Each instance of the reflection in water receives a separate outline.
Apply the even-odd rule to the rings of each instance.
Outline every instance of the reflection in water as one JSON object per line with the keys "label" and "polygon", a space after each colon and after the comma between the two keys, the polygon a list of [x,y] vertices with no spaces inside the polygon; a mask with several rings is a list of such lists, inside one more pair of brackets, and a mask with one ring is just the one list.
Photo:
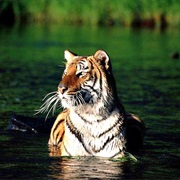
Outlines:
{"label": "reflection in water", "polygon": [[60,158],[61,154],[59,148],[61,147],[57,146],[50,146],[48,147],[49,151],[49,156],[52,157],[58,157],[59,156]]}
{"label": "reflection in water", "polygon": [[135,162],[128,161],[124,162],[116,161],[105,158],[95,157],[61,157],[62,158],[57,158],[53,160],[49,167],[49,172],[50,172],[47,176],[51,178],[60,179],[85,179],[83,178],[90,179],[121,179],[121,178],[125,179],[129,179],[140,178],[144,168],[143,168],[141,163],[140,162],[140,161],[135,163]]}
{"label": "reflection in water", "polygon": [[60,162],[56,161],[51,164],[49,168],[50,168],[52,174],[48,176],[50,177],[58,179],[65,179],[94,178],[99,178],[104,179],[117,178],[117,179],[124,175],[123,166],[123,164],[118,162],[113,162],[109,160],[103,158],[85,157],[80,157],[79,159],[77,158],[60,158],[59,161]]}

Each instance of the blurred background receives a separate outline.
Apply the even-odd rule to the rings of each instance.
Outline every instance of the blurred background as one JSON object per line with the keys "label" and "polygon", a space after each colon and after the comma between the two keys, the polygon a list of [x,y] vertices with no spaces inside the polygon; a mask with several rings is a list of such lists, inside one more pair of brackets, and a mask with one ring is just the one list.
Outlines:
{"label": "blurred background", "polygon": [[[180,82],[180,0],[174,0],[0,0],[0,146],[0,179],[82,179],[86,178],[105,179],[179,179],[179,161],[180,155],[179,151],[180,127],[179,121],[180,113]],[[92,55],[99,49],[105,50],[111,59],[119,96],[127,111],[137,114],[144,122],[147,128],[143,150],[135,155],[137,162],[115,162],[107,159],[50,157],[47,144],[50,133],[28,133],[24,128],[24,123],[20,127],[9,130],[13,114],[23,116],[26,122],[32,122],[41,125],[44,121],[46,114],[34,115],[35,111],[41,106],[43,97],[48,93],[56,90],[63,72],[65,48],[80,55]],[[58,108],[54,116],[50,112],[49,117],[55,117],[60,112]]]}
{"label": "blurred background", "polygon": [[87,1],[79,0],[37,0],[0,0],[0,20],[1,24],[7,24],[11,25],[18,22],[20,24],[36,22],[41,23],[76,24],[80,25],[84,24],[93,26],[102,25],[107,25],[111,26],[115,25],[130,26],[152,27],[150,28],[159,27],[164,27],[168,24],[172,26],[179,26],[180,20],[180,4],[178,0],[139,0],[135,1],[131,0],[115,0],[111,1],[107,0],[85,0]]}

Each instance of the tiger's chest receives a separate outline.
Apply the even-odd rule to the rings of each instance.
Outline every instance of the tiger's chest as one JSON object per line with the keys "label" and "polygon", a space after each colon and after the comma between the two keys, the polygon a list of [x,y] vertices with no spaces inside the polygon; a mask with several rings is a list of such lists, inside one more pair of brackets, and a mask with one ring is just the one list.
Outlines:
{"label": "tiger's chest", "polygon": [[119,156],[123,156],[124,155],[126,139],[125,141],[125,130],[122,124],[123,123],[117,112],[112,113],[111,116],[105,119],[96,120],[97,117],[90,115],[85,118],[79,114],[78,114],[73,111],[71,111],[67,117],[65,125],[64,147],[66,151],[69,155],[74,156],[92,156],[113,157],[117,155]]}

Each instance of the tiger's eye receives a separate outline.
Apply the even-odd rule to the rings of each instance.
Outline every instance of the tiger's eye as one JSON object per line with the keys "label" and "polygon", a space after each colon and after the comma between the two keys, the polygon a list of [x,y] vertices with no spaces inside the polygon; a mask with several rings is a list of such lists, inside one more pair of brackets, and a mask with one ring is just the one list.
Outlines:
{"label": "tiger's eye", "polygon": [[88,73],[84,72],[81,71],[77,73],[76,76],[80,78],[84,77],[84,76]]}

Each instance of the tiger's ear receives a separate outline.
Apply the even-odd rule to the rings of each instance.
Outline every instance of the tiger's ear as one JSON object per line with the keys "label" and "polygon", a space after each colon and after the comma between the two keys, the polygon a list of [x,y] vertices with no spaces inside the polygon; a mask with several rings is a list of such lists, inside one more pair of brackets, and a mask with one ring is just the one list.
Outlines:
{"label": "tiger's ear", "polygon": [[76,56],[78,55],[67,50],[65,50],[64,53],[64,57],[68,62],[72,61],[75,56]]}
{"label": "tiger's ear", "polygon": [[99,62],[104,66],[106,70],[110,70],[111,64],[110,65],[110,60],[108,56],[105,51],[101,50],[98,50],[94,55],[94,56],[97,61],[101,61]]}

